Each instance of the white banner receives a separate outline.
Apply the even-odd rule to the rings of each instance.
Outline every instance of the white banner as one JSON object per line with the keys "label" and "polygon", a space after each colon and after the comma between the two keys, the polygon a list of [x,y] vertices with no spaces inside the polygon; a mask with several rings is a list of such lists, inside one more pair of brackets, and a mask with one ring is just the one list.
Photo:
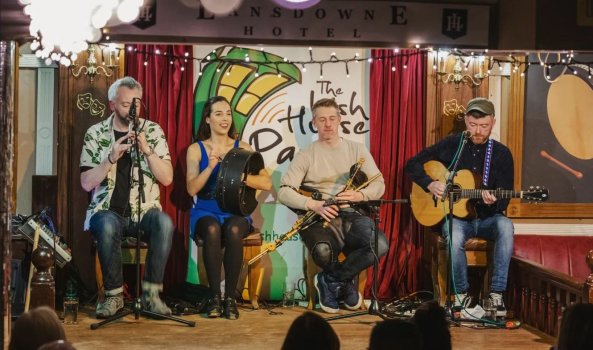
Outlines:
{"label": "white banner", "polygon": [[[234,112],[235,126],[243,122],[242,139],[263,155],[265,165],[273,180],[272,193],[262,192],[258,198],[259,205],[253,214],[254,226],[260,230],[266,242],[272,242],[291,228],[297,217],[290,209],[278,203],[276,193],[280,185],[280,180],[295,154],[307,146],[318,137],[311,127],[311,105],[320,98],[335,98],[341,109],[342,124],[341,135],[345,138],[368,144],[369,140],[369,122],[368,87],[368,65],[366,61],[349,63],[347,74],[344,62],[324,64],[322,74],[320,65],[307,65],[307,69],[288,62],[266,73],[264,69],[268,66],[256,62],[259,56],[272,60],[275,56],[283,62],[284,56],[289,61],[307,61],[310,56],[308,48],[296,47],[224,47],[199,45],[194,47],[194,57],[201,58],[212,55],[211,62],[201,66],[197,61],[194,68],[196,85],[195,96],[223,95],[230,101]],[[303,246],[298,235],[262,259],[267,271],[262,296],[268,296],[272,299],[280,299],[286,285],[294,285],[302,276]],[[333,54],[338,58],[365,57],[371,54],[363,49],[315,48],[312,54],[318,58],[328,58]],[[239,57],[250,56],[250,62],[233,63],[231,58],[238,53]],[[192,273],[195,269],[190,261],[188,281],[196,283]],[[194,262],[197,258],[195,250],[192,253]],[[213,51],[217,53],[218,60],[214,59]],[[254,102],[255,93],[258,100]]]}

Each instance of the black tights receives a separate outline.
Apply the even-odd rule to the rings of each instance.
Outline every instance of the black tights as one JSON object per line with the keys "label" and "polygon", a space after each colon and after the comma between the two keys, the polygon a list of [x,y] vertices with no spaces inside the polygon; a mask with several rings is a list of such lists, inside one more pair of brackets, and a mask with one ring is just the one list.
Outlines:
{"label": "black tights", "polygon": [[195,231],[204,242],[203,246],[204,262],[211,292],[215,295],[220,295],[221,273],[222,264],[224,263],[225,275],[225,296],[236,298],[236,289],[240,274],[243,257],[243,238],[248,234],[249,228],[249,222],[243,217],[237,216],[233,216],[227,219],[221,226],[217,219],[211,216],[206,216],[198,220],[196,224]]}

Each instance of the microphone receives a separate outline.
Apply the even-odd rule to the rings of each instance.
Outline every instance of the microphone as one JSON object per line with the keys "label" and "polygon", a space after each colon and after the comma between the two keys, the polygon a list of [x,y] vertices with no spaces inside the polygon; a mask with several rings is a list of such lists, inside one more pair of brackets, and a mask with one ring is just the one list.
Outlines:
{"label": "microphone", "polygon": [[471,131],[467,130],[465,131],[463,131],[462,134],[464,138],[467,138],[465,139],[471,138],[472,134]]}
{"label": "microphone", "polygon": [[129,112],[129,117],[132,119],[136,119],[137,115],[136,114],[136,106],[135,102],[136,98],[134,97],[132,100],[131,107],[130,105]]}
{"label": "microphone", "polygon": [[[132,121],[128,123],[128,133],[132,132],[132,130],[136,130],[137,118],[136,120],[137,115],[136,110],[136,102],[135,104],[136,99],[137,98],[133,97],[132,102],[130,106],[128,116],[131,120]],[[130,138],[128,138],[127,141],[128,144],[132,144],[132,142]],[[132,147],[128,148],[127,153],[131,153],[131,148]]]}

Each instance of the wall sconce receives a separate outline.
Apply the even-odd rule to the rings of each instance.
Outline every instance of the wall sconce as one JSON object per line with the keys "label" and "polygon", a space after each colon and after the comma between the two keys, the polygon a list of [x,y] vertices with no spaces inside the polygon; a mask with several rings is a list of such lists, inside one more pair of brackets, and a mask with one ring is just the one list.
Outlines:
{"label": "wall sconce", "polygon": [[478,68],[479,72],[473,75],[463,74],[462,67],[462,61],[458,55],[455,59],[455,63],[453,67],[453,73],[446,73],[446,61],[442,59],[439,63],[439,68],[437,72],[438,76],[437,77],[441,82],[446,83],[455,83],[455,89],[459,89],[459,85],[463,83],[467,85],[477,86],[481,85],[483,79],[489,75],[484,73],[483,65],[485,64],[485,58],[482,57],[478,58]]}
{"label": "wall sconce", "polygon": [[111,50],[109,51],[108,64],[104,66],[102,65],[98,66],[95,54],[96,49],[93,45],[89,45],[87,51],[88,55],[87,62],[86,60],[87,65],[80,65],[72,64],[71,69],[72,75],[77,78],[82,74],[88,76],[91,84],[93,84],[95,77],[102,74],[106,77],[111,77],[114,71],[117,67],[117,65],[113,63],[112,56],[113,52]]}

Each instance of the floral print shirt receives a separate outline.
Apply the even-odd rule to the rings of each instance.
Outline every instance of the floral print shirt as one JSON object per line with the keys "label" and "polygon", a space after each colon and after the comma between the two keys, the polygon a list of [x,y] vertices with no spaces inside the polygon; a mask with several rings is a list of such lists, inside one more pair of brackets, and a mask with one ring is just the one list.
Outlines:
{"label": "floral print shirt", "polygon": [[[113,114],[108,118],[91,126],[86,132],[80,159],[80,168],[87,167],[93,168],[99,165],[108,155],[115,141],[112,125],[114,116]],[[99,210],[109,210],[112,193],[115,187],[117,162],[110,169],[106,177],[92,192],[92,199],[87,209],[84,229],[88,230],[91,217]],[[140,212],[141,216],[150,209],[155,207],[161,209],[159,184],[149,167],[146,157],[141,152],[140,161],[143,175],[145,199]],[[139,126],[145,134],[148,143],[160,159],[171,160],[168,146],[162,129],[157,123],[139,118]],[[131,180],[130,196],[131,216],[133,220],[137,220],[139,191],[138,184],[138,169],[136,165],[136,156],[133,146],[130,151],[133,162],[133,172]]]}

